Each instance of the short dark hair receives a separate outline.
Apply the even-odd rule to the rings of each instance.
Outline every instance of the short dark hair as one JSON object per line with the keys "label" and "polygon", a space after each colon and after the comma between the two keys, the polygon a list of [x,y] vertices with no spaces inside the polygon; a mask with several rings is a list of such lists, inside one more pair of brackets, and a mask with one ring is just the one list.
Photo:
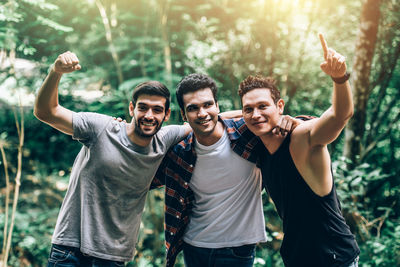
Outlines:
{"label": "short dark hair", "polygon": [[186,76],[181,80],[177,86],[176,93],[177,100],[181,110],[185,111],[184,110],[183,95],[188,93],[207,88],[210,88],[212,92],[214,99],[215,103],[217,103],[217,86],[215,81],[210,77],[204,74],[203,74],[193,73],[195,74],[190,74]]}
{"label": "short dark hair", "polygon": [[141,83],[134,88],[132,96],[132,102],[134,107],[136,107],[136,102],[140,95],[155,95],[164,97],[166,99],[165,106],[165,112],[167,112],[169,108],[170,104],[170,93],[168,89],[165,85],[160,82],[156,81],[148,81]]}
{"label": "short dark hair", "polygon": [[265,88],[269,89],[271,93],[271,96],[275,104],[277,103],[280,98],[280,93],[275,84],[276,82],[273,78],[260,75],[255,76],[250,75],[242,81],[239,86],[238,92],[241,100],[243,97],[243,95],[254,89]]}

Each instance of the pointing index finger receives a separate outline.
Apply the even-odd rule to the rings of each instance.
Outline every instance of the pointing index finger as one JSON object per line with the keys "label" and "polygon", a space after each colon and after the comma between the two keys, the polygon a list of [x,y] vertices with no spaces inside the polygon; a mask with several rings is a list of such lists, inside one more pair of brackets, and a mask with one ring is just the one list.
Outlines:
{"label": "pointing index finger", "polygon": [[324,38],[322,34],[320,33],[319,32],[319,37],[324,53],[324,57],[326,60],[328,53],[328,47],[327,43]]}

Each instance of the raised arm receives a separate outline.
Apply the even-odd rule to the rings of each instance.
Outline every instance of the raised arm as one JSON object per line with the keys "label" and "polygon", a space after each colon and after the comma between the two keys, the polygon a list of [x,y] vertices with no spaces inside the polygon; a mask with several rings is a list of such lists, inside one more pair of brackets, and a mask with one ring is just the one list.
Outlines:
{"label": "raised arm", "polygon": [[34,109],[34,114],[38,119],[63,132],[70,135],[73,135],[72,118],[72,111],[61,106],[58,102],[58,87],[62,74],[72,72],[81,68],[79,61],[75,54],[68,51],[58,56],[55,62],[52,66],[49,73],[38,92],[35,102]]}
{"label": "raised arm", "polygon": [[334,80],[333,84],[332,103],[331,107],[323,113],[319,119],[313,120],[313,124],[310,133],[310,142],[311,146],[328,144],[334,141],[338,136],[353,114],[353,105],[351,89],[348,79],[347,68],[344,56],[329,48],[328,47],[326,42],[321,33],[319,36],[324,53],[324,61],[320,66],[322,70]]}

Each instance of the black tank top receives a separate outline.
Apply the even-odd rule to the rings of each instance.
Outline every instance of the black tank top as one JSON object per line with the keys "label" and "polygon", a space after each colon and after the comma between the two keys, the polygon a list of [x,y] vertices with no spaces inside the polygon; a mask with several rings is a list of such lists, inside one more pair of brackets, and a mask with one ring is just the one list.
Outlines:
{"label": "black tank top", "polygon": [[295,266],[319,267],[336,266],[348,266],[358,255],[360,251],[354,236],[351,232],[342,215],[341,210],[334,183],[331,191],[328,195],[321,197],[314,193],[304,180],[296,168],[289,151],[290,136],[288,136],[277,151],[271,155],[264,145],[260,145],[259,156],[259,163],[262,173],[264,186],[274,202],[279,215],[283,221],[284,236],[280,252],[285,265],[290,267]]}

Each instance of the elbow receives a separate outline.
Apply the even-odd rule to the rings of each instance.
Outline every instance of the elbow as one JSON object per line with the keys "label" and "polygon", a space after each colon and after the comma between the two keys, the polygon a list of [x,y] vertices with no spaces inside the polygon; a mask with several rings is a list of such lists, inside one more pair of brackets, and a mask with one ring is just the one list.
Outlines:
{"label": "elbow", "polygon": [[352,107],[348,112],[345,117],[345,121],[346,123],[353,117],[354,113],[354,109]]}
{"label": "elbow", "polygon": [[35,105],[33,112],[34,116],[38,119],[43,122],[48,122],[51,116],[51,112],[50,112],[46,110],[41,109],[36,106]]}
{"label": "elbow", "polygon": [[45,116],[44,114],[45,113],[37,109],[37,107],[34,107],[33,113],[36,118],[42,121],[43,121]]}
{"label": "elbow", "polygon": [[346,124],[354,114],[354,110],[352,107],[351,109],[345,110],[333,110],[332,117],[336,121],[341,123]]}

